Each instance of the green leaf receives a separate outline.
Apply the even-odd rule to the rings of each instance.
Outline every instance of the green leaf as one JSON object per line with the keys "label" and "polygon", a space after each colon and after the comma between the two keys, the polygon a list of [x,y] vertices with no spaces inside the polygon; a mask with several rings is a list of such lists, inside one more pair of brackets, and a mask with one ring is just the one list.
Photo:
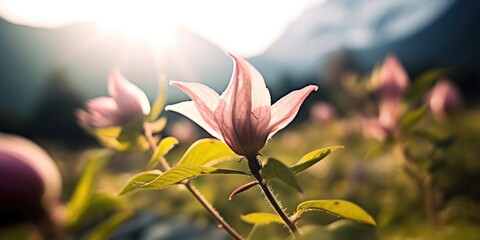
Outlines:
{"label": "green leaf", "polygon": [[412,126],[419,121],[420,121],[427,111],[427,108],[425,107],[421,107],[406,113],[401,117],[400,123],[403,129],[407,129]]}
{"label": "green leaf", "polygon": [[159,87],[156,100],[152,106],[150,113],[147,120],[151,122],[157,119],[160,115],[165,105],[167,93],[167,82],[165,78],[165,76],[161,75],[158,82]]}
{"label": "green leaf", "polygon": [[99,128],[91,129],[91,133],[96,136],[102,138],[100,137],[104,137],[117,138],[120,133],[122,129],[120,128],[122,127],[110,127],[108,128]]}
{"label": "green leaf", "polygon": [[127,152],[142,151],[148,149],[148,144],[145,138],[140,134],[143,124],[143,117],[141,117],[124,126],[120,127],[100,128],[96,129],[86,125],[80,122],[79,124],[88,132],[97,138],[101,145],[115,150],[121,152]]}
{"label": "green leaf", "polygon": [[179,142],[176,138],[172,137],[166,137],[161,140],[157,147],[148,164],[148,169],[153,169],[158,163],[159,159],[164,157],[173,147],[179,143]]}
{"label": "green leaf", "polygon": [[376,143],[376,145],[370,148],[365,155],[364,159],[366,160],[370,160],[385,152],[385,149],[388,149],[390,146],[388,141],[386,141],[382,142]]}
{"label": "green leaf", "polygon": [[457,138],[457,135],[453,134],[452,135],[448,135],[448,136],[436,142],[435,143],[438,148],[446,149],[453,145],[453,142],[454,144]]}
{"label": "green leaf", "polygon": [[212,166],[219,162],[232,159],[237,159],[240,157],[232,151],[227,145],[219,140],[215,139],[200,139],[191,145],[182,157],[178,163],[178,165],[190,164],[201,165],[207,165]]}
{"label": "green leaf", "polygon": [[276,159],[272,158],[268,158],[267,162],[263,168],[261,170],[262,176],[267,180],[275,178],[277,178],[291,187],[295,189],[299,192],[301,193],[303,192],[294,175],[289,167],[285,165],[280,161]]}
{"label": "green leaf", "polygon": [[312,151],[303,156],[297,163],[290,167],[290,168],[295,176],[296,175],[312,166],[327,156],[332,152],[340,148],[345,148],[342,146],[330,146],[332,147],[328,147]]}
{"label": "green leaf", "polygon": [[277,223],[284,224],[283,220],[277,215],[272,213],[249,213],[251,214],[243,215],[242,214],[241,219],[246,222],[252,224],[262,224]]}
{"label": "green leaf", "polygon": [[116,214],[111,217],[105,221],[97,227],[91,232],[87,236],[85,239],[90,240],[100,240],[109,239],[110,235],[129,219],[133,214],[133,212],[129,211],[125,211]]}
{"label": "green leaf", "polygon": [[105,149],[90,152],[86,158],[86,164],[82,172],[82,175],[74,192],[68,204],[67,213],[67,220],[69,224],[73,224],[86,208],[92,197],[94,191],[96,176],[103,168],[107,162],[108,158],[112,155],[111,151]]}
{"label": "green leaf", "polygon": [[428,129],[423,128],[421,129],[416,129],[414,132],[415,136],[423,138],[428,140],[435,144],[436,148],[443,148],[445,149],[451,146],[455,141],[457,137],[455,134],[447,134],[441,130],[439,131],[428,130]]}
{"label": "green leaf", "polygon": [[237,174],[248,175],[248,173],[242,171],[229,169],[223,169],[205,166],[189,164],[183,164],[175,167],[168,170],[163,173],[158,170],[154,170],[141,173],[136,175],[129,180],[124,188],[120,194],[124,194],[131,191],[135,189],[140,189],[155,190],[165,188],[180,182],[184,180],[202,175],[211,174]]}
{"label": "green leaf", "polygon": [[137,174],[128,180],[126,185],[123,189],[120,194],[124,194],[140,187],[143,185],[147,185],[159,177],[163,174],[163,172],[159,170],[153,170],[149,171],[143,172]]}
{"label": "green leaf", "polygon": [[313,200],[304,202],[298,205],[296,215],[297,217],[301,216],[304,212],[314,210],[321,210],[336,216],[356,221],[373,225],[377,225],[375,221],[367,212],[357,205],[353,203],[343,200]]}
{"label": "green leaf", "polygon": [[144,136],[140,134],[140,133],[143,128],[144,121],[143,116],[142,118],[138,118],[127,124],[123,126],[122,130],[116,140],[118,141],[119,145],[115,150],[122,152],[128,152],[141,151],[146,150],[149,146]]}
{"label": "green leaf", "polygon": [[422,98],[425,94],[436,82],[441,76],[446,74],[448,70],[444,69],[433,69],[422,74],[417,78],[413,81],[411,86],[406,92],[404,96],[405,100],[414,102]]}
{"label": "green leaf", "polygon": [[123,199],[105,194],[94,194],[91,198],[87,203],[86,207],[84,209],[77,218],[75,222],[73,222],[69,225],[69,229],[78,229],[88,222],[92,223],[90,222],[97,220],[101,216],[112,212],[118,210],[125,208],[126,204]]}
{"label": "green leaf", "polygon": [[152,133],[157,133],[162,131],[165,127],[167,123],[167,119],[166,117],[162,117],[157,120],[150,123],[150,125]]}

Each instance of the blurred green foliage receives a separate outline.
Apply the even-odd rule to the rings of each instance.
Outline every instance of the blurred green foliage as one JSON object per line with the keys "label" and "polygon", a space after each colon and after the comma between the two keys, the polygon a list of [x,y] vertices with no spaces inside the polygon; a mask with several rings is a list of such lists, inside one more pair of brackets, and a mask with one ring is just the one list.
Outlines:
{"label": "blurred green foliage", "polygon": [[[284,166],[302,166],[302,159],[306,153],[315,155],[315,165],[307,169],[289,168],[304,192],[300,193],[290,187],[297,185],[289,179],[290,185],[274,180],[270,182],[278,199],[289,214],[294,213],[299,203],[314,199],[343,199],[357,204],[374,217],[377,227],[338,218],[328,214],[305,213],[297,224],[306,239],[477,239],[480,234],[480,152],[480,104],[471,103],[444,119],[435,118],[423,102],[423,96],[434,82],[430,79],[424,80],[411,90],[403,100],[401,123],[402,137],[381,142],[363,137],[361,119],[366,116],[376,116],[377,103],[368,82],[353,75],[348,75],[329,90],[341,116],[334,120],[320,124],[313,121],[306,121],[295,126],[289,127],[275,135],[261,152],[262,156],[279,159]],[[288,229],[279,224],[261,224],[253,225],[241,220],[251,213],[274,213],[255,185],[230,200],[229,196],[237,187],[252,181],[250,177],[242,175],[217,175],[201,176],[190,181],[214,206],[223,217],[243,236],[253,239],[281,239],[290,237]],[[144,210],[153,211],[171,218],[191,221],[200,227],[212,224],[213,220],[205,210],[181,184],[158,191],[140,191],[120,197],[128,204],[128,209],[138,212]],[[98,166],[106,165],[94,188],[110,195],[88,192],[90,206],[106,201],[124,187],[124,183],[138,172],[145,171],[147,165],[155,166],[149,151],[139,153],[115,154],[109,162],[97,162]],[[206,154],[200,151],[185,155],[189,147],[181,142],[170,150],[177,143],[171,139],[165,142],[165,151],[157,155],[165,158],[173,166],[209,158],[208,154],[220,156],[230,150],[224,149]],[[60,163],[66,187],[65,198],[81,194],[74,190],[82,171],[77,167],[76,158]],[[431,186],[431,197],[435,199],[433,208],[437,222],[434,227],[430,226],[425,205],[425,193],[422,188],[423,179],[428,179]],[[103,218],[95,227],[105,226],[104,231],[108,231],[130,216],[131,212],[125,211]],[[230,161],[221,161],[215,168],[248,170],[246,161],[232,155]],[[79,154],[48,143],[46,149],[60,160]],[[65,169],[78,169],[77,174],[65,174]],[[333,151],[340,147],[327,148],[338,145],[345,146],[341,151]],[[204,140],[203,145],[216,144],[210,140]],[[80,204],[73,200],[71,207]],[[323,159],[326,150],[329,158]],[[0,237],[10,236],[3,232]],[[160,130],[165,124],[162,119]],[[99,238],[92,234],[91,239]],[[88,207],[79,205],[79,209]]]}

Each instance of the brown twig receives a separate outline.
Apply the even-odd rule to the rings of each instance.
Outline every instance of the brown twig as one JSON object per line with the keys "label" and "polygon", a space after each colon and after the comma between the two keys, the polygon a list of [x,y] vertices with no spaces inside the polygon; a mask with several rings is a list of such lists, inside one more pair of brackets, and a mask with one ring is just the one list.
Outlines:
{"label": "brown twig", "polygon": [[[221,216],[199,191],[191,185],[189,181],[185,180],[180,183],[185,186],[211,215],[219,222],[220,226],[224,229],[234,238],[238,240],[243,240],[243,237],[232,228]],[[144,128],[144,134],[149,144],[151,149],[155,152],[157,145],[152,135],[151,127],[150,127],[149,123],[145,123]],[[162,166],[165,171],[171,169],[171,167],[168,163],[163,157],[158,160]]]}

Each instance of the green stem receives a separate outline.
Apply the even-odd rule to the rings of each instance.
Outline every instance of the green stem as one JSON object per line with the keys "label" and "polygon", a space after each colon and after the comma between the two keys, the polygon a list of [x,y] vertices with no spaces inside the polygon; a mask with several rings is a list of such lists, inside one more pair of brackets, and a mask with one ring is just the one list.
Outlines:
{"label": "green stem", "polygon": [[437,227],[438,222],[435,209],[435,200],[432,189],[431,177],[428,173],[424,178],[422,183],[422,187],[424,200],[425,210],[427,215],[428,223],[430,228],[433,229]]}
{"label": "green stem", "polygon": [[405,153],[406,149],[402,144],[397,144],[397,150],[400,154],[404,161],[407,167],[410,169],[411,173],[409,175],[414,181],[417,185],[423,197],[423,201],[427,219],[428,225],[431,229],[436,228],[438,224],[438,220],[437,215],[435,208],[435,198],[433,190],[432,181],[432,176],[428,173],[422,173],[420,169],[414,160],[409,156]]}
{"label": "green stem", "polygon": [[[224,229],[235,239],[239,240],[243,240],[243,237],[234,230],[221,216],[199,191],[191,185],[189,181],[187,180],[181,182],[189,191],[202,205],[217,221],[220,225],[220,227]],[[146,123],[144,125],[144,134],[151,148],[154,153],[157,148],[157,144],[152,135],[150,124]],[[164,158],[160,158],[159,161],[165,171],[172,168]]]}
{"label": "green stem", "polygon": [[257,180],[259,185],[263,192],[265,196],[273,208],[282,219],[285,223],[291,232],[293,236],[297,239],[301,237],[301,236],[295,224],[288,216],[284,211],[268,186],[263,178],[260,173],[262,166],[261,162],[255,157],[247,157],[249,167],[252,174]]}

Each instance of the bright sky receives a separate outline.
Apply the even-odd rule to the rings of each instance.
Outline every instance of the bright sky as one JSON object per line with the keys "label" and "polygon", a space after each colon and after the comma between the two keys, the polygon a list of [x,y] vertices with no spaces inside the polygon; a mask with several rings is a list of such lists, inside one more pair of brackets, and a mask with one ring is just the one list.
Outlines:
{"label": "bright sky", "polygon": [[184,25],[205,37],[225,50],[239,54],[245,57],[253,56],[262,52],[281,35],[290,22],[296,19],[301,13],[314,4],[318,4],[325,0],[143,0],[131,1],[109,0],[0,0],[0,16],[12,22],[39,27],[58,27],[75,21],[93,21],[110,28],[120,29],[125,32],[146,37],[167,38],[176,25]]}

